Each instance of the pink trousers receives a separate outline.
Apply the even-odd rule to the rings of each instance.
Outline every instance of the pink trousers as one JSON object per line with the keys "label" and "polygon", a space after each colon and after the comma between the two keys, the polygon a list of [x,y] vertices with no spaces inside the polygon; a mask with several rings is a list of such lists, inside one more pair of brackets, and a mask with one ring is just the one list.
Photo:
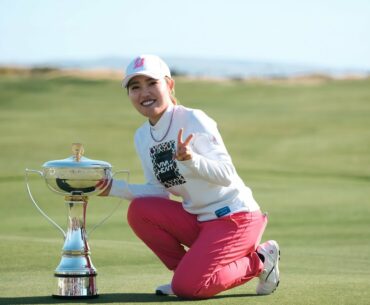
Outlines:
{"label": "pink trousers", "polygon": [[168,269],[173,270],[174,274],[171,285],[175,294],[181,297],[192,299],[208,298],[226,290],[243,284],[260,274],[263,269],[263,264],[256,252],[258,246],[267,223],[267,217],[259,211],[249,213],[245,212],[224,216],[215,220],[198,222],[196,216],[188,213],[183,209],[181,203],[167,199],[152,197],[134,199],[130,204],[127,217],[129,224],[137,236],[155,253]]}

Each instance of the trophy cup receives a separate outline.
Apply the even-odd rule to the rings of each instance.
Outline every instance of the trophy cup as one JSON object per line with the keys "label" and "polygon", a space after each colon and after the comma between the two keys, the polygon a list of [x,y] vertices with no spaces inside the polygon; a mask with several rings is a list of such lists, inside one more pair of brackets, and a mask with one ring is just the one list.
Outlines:
{"label": "trophy cup", "polygon": [[[74,143],[72,146],[73,156],[66,159],[49,161],[43,164],[41,171],[26,169],[26,183],[28,192],[32,202],[41,214],[63,234],[64,240],[64,244],[62,250],[62,258],[54,273],[57,283],[57,287],[53,296],[60,298],[93,298],[98,296],[96,279],[97,273],[90,256],[90,250],[87,239],[86,226],[86,212],[89,196],[98,195],[104,191],[112,180],[114,175],[120,172],[129,173],[125,170],[118,171],[112,174],[112,167],[109,163],[102,161],[92,160],[82,156],[84,152],[83,146],[79,143]],[[65,201],[68,211],[68,227],[66,232],[40,208],[34,199],[31,192],[28,179],[28,173],[35,172],[43,177],[48,188],[54,192],[65,197]],[[93,230],[111,216],[115,210],[92,229]]]}

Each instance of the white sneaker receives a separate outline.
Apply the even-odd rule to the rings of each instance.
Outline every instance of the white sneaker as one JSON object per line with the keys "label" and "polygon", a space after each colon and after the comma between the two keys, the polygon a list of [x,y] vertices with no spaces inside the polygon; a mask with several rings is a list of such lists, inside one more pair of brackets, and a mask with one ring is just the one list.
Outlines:
{"label": "white sneaker", "polygon": [[259,276],[259,283],[255,292],[259,295],[266,295],[270,294],[275,291],[279,284],[280,279],[279,274],[278,262],[280,259],[280,252],[278,243],[274,240],[270,240],[258,246],[257,252],[264,257],[264,268],[263,272]]}
{"label": "white sneaker", "polygon": [[168,295],[174,295],[174,293],[172,289],[171,284],[165,284],[167,285],[163,285],[156,288],[155,293],[157,295],[167,296]]}

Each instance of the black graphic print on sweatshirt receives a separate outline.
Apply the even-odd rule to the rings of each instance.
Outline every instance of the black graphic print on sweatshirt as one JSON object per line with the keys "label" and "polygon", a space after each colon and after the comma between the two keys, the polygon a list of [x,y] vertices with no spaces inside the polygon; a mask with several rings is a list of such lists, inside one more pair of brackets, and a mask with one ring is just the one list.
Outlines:
{"label": "black graphic print on sweatshirt", "polygon": [[150,156],[152,161],[154,173],[159,182],[167,188],[174,186],[179,185],[186,183],[185,179],[180,173],[174,158],[176,151],[175,142],[176,141],[172,140],[168,142],[161,143],[150,148]]}

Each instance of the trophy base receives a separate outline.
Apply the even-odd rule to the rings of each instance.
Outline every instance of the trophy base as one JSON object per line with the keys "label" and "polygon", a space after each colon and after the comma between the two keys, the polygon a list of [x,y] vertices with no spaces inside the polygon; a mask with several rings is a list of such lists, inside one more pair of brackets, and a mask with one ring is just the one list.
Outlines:
{"label": "trophy base", "polygon": [[55,298],[72,299],[81,299],[94,298],[98,297],[98,293],[96,283],[96,274],[89,275],[55,275],[57,282],[57,292],[51,295]]}
{"label": "trophy base", "polygon": [[56,299],[67,299],[71,300],[78,299],[91,299],[98,298],[99,296],[98,294],[90,296],[67,296],[57,295],[53,294],[52,297]]}

